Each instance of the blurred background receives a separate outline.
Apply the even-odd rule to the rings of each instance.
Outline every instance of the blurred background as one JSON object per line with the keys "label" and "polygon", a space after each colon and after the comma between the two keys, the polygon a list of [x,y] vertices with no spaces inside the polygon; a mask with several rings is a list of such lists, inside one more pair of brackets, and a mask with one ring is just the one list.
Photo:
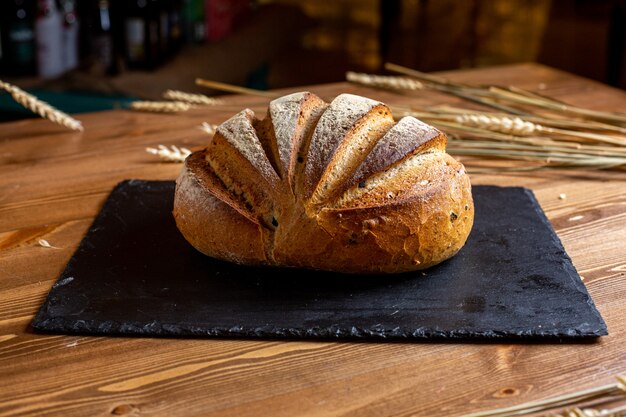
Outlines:
{"label": "blurred background", "polygon": [[[0,0],[0,79],[17,84],[63,110],[74,113],[120,107],[136,98],[158,99],[165,89],[208,93],[212,91],[193,85],[197,77],[261,89],[342,81],[347,70],[380,73],[386,61],[425,71],[435,71],[529,62],[541,63],[626,89],[626,0],[207,0]],[[10,99],[6,93],[0,96],[0,119],[7,120],[31,116]]]}

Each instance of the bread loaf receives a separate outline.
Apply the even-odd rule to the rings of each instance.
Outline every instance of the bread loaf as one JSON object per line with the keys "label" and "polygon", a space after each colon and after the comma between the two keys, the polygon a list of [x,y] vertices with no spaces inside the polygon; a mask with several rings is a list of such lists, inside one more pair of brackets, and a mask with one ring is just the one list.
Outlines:
{"label": "bread loaf", "polygon": [[250,109],[243,110],[219,126],[208,147],[189,156],[177,181],[174,209],[175,222],[185,238],[198,250],[209,256],[241,264],[286,266],[355,273],[396,273],[426,268],[450,258],[464,245],[472,226],[474,213],[470,182],[462,164],[445,153],[446,137],[438,130],[411,117],[404,117],[396,124],[387,105],[370,99],[344,93],[328,104],[313,94],[304,91],[273,100],[264,119],[258,120]]}

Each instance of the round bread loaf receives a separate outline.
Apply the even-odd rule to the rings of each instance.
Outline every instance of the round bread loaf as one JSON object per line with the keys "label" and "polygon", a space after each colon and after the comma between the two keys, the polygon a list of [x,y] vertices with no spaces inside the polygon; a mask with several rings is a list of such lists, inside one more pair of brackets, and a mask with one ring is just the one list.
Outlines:
{"label": "round bread loaf", "polygon": [[219,126],[208,147],[189,156],[177,182],[173,214],[184,237],[197,249],[208,256],[242,264],[287,266],[353,273],[397,273],[426,268],[450,258],[463,246],[471,230],[474,213],[470,182],[462,164],[445,152],[446,138],[440,131],[411,117],[405,117],[396,123],[388,107],[378,101],[344,93],[328,104],[313,94],[303,91],[272,100],[265,119],[258,120],[250,109],[245,109]]}

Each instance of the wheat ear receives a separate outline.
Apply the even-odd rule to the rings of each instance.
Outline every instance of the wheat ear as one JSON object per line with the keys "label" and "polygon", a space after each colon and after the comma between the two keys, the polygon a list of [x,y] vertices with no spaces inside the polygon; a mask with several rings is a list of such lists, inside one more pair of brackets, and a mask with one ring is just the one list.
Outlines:
{"label": "wheat ear", "polygon": [[176,90],[166,90],[163,95],[164,98],[170,100],[182,102],[190,104],[203,105],[217,105],[222,103],[222,101],[217,99],[212,98],[202,94],[194,94]]}
{"label": "wheat ear", "polygon": [[18,87],[0,80],[0,89],[4,90],[10,94],[14,100],[26,108],[46,119],[66,127],[72,130],[83,131],[83,127],[80,121],[77,120],[65,113],[38,99],[34,96],[26,92]]}
{"label": "wheat ear", "polygon": [[164,145],[160,144],[157,148],[146,148],[146,152],[151,154],[156,155],[163,160],[167,162],[183,162],[192,152],[188,149],[183,147],[179,148],[173,144],[169,148]]}
{"label": "wheat ear", "polygon": [[626,145],[626,138],[618,136],[607,135],[588,132],[584,132],[567,129],[563,129],[547,127],[517,117],[497,116],[482,114],[463,114],[455,117],[455,121],[459,124],[497,132],[519,136],[529,136],[543,133],[544,134],[573,137],[624,146]]}
{"label": "wheat ear", "polygon": [[206,122],[204,122],[199,128],[206,133],[212,136],[215,134],[216,130],[218,127],[218,125],[212,124],[210,124]]}
{"label": "wheat ear", "polygon": [[552,127],[545,126],[516,116],[503,116],[498,114],[482,113],[454,113],[409,111],[398,108],[406,116],[412,116],[422,119],[439,127],[466,131],[477,129],[520,137],[529,136],[557,136],[563,139],[568,138],[584,139],[588,141],[624,146],[626,145],[626,138],[619,136]]}
{"label": "wheat ear", "polygon": [[[591,120],[585,120],[569,118],[558,118],[546,116],[540,116],[528,114],[523,117],[524,120],[542,125],[548,127],[567,129],[569,130],[580,129],[596,131],[608,131],[626,134],[626,128]],[[463,114],[468,113],[468,109],[445,105],[438,105],[427,109],[429,112],[441,114]],[[501,113],[500,113],[496,115],[506,115]]]}
{"label": "wheat ear", "polygon": [[407,77],[389,76],[375,75],[363,73],[350,72],[346,72],[346,80],[355,83],[370,86],[395,90],[420,90],[424,88],[424,85],[419,81]]}
{"label": "wheat ear", "polygon": [[484,114],[463,114],[455,117],[455,121],[460,124],[498,132],[520,136],[529,136],[544,130],[543,126],[522,119],[518,117],[493,116]]}
{"label": "wheat ear", "polygon": [[176,101],[136,101],[132,102],[130,108],[134,110],[141,111],[151,112],[166,113],[170,113],[181,112],[189,110],[192,106],[187,103]]}

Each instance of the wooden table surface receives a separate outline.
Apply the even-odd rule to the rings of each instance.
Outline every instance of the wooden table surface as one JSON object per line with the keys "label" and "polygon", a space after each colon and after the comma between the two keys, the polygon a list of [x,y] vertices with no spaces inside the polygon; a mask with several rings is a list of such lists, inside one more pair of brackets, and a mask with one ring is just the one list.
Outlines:
{"label": "wooden table surface", "polygon": [[[41,119],[0,124],[0,416],[33,415],[93,416],[119,415],[314,416],[453,416],[472,411],[501,407],[612,382],[614,374],[626,374],[626,176],[625,172],[558,171],[472,176],[472,183],[525,186],[533,190],[585,282],[608,326],[610,335],[588,344],[542,344],[374,343],[200,339],[117,338],[33,334],[31,320],[114,185],[126,178],[174,179],[182,166],[160,162],[143,148],[163,143],[198,148],[207,143],[207,136],[196,127],[202,122],[219,123],[245,106],[264,114],[268,99],[246,96],[229,96],[221,107],[198,109],[179,115],[153,115],[122,110],[80,115],[86,132],[76,134]],[[606,110],[626,110],[626,93],[538,65],[518,65],[445,73],[457,81],[508,84],[536,90],[570,103]],[[356,93],[394,104],[431,104],[455,101],[441,94],[420,92],[403,95],[343,83],[308,87],[326,99],[342,92]],[[39,247],[38,239],[45,239],[56,248]]]}

